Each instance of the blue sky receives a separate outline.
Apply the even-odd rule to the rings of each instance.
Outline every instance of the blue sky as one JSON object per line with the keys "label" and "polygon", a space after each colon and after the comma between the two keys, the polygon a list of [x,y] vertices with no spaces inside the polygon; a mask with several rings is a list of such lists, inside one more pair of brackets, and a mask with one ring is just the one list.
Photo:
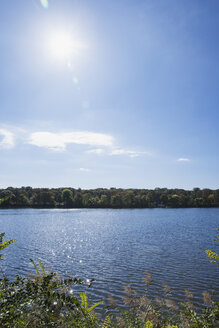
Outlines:
{"label": "blue sky", "polygon": [[206,1],[202,0],[80,0],[30,0],[6,1],[0,2],[0,151],[0,187],[14,186],[53,187],[67,186],[85,188],[108,187],[137,188],[149,188],[162,187],[191,189],[195,187],[219,188],[219,154],[218,149],[219,131],[218,127],[219,119],[219,62],[219,4],[217,0]]}

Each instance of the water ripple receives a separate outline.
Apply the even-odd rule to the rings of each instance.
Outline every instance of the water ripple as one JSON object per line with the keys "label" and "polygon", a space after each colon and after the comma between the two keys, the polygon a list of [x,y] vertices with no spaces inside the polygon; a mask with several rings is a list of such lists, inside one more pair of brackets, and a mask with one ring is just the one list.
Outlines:
{"label": "water ripple", "polygon": [[168,284],[171,288],[171,296],[174,300],[182,302],[185,298],[185,288],[189,288],[194,295],[194,303],[199,307],[203,305],[202,294],[204,290],[215,290],[216,294],[219,290],[219,284],[217,267],[210,263],[205,255],[205,250],[214,248],[213,240],[216,234],[216,228],[219,224],[219,209],[178,209],[130,210],[69,210],[57,209],[49,210],[22,209],[18,210],[0,210],[0,226],[8,238],[17,239],[16,243],[5,250],[5,258],[1,263],[1,270],[11,277],[18,273],[25,274],[33,270],[29,258],[43,261],[49,269],[59,272],[63,275],[74,274],[82,278],[96,279],[95,283],[88,291],[91,301],[98,301],[105,298],[109,295],[113,296],[120,305],[124,294],[123,285],[132,284],[141,293],[145,287],[142,281],[142,277],[147,270],[152,273],[153,281],[148,293],[153,297],[159,296],[164,293],[162,283]]}

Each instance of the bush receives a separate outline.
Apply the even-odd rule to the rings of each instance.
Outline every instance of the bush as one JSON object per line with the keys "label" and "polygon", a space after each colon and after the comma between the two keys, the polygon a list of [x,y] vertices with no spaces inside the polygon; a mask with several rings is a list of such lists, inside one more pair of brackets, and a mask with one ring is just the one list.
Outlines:
{"label": "bush", "polygon": [[82,280],[75,278],[62,279],[58,274],[46,271],[44,266],[40,261],[39,266],[32,260],[36,273],[25,278],[17,275],[15,280],[11,282],[5,276],[0,281],[0,319],[1,327],[69,327],[96,327],[95,320],[95,315],[92,311],[99,303],[89,308],[86,293],[80,293],[80,301],[73,293],[73,286],[84,284]]}
{"label": "bush", "polygon": [[[127,310],[122,310],[116,307],[115,302],[111,299],[111,305],[108,309],[108,315],[104,317],[98,317],[94,310],[101,302],[89,307],[86,294],[82,291],[77,297],[73,289],[77,285],[82,285],[86,284],[82,280],[75,278],[62,279],[57,273],[47,272],[44,266],[40,261],[38,265],[32,260],[35,270],[35,274],[24,277],[17,275],[14,281],[10,281],[5,277],[0,278],[0,327],[9,327],[14,328],[27,327],[48,328],[52,327],[73,328],[159,328],[203,328],[216,327],[219,319],[219,302],[212,302],[210,295],[206,292],[202,294],[207,304],[206,308],[199,315],[195,310],[192,304],[192,295],[187,289],[186,291],[188,302],[177,305],[169,296],[169,288],[164,285],[165,292],[162,298],[152,300],[147,297],[149,287],[151,283],[151,275],[147,274],[143,281],[147,284],[143,295],[138,293],[130,286],[124,287],[126,294],[124,300]],[[114,314],[109,314],[110,310]]]}
{"label": "bush", "polygon": [[[48,328],[52,327],[69,328],[181,328],[203,328],[218,327],[219,321],[219,302],[212,301],[210,294],[206,292],[202,293],[206,307],[201,313],[197,313],[192,303],[192,294],[186,289],[187,302],[183,304],[176,304],[169,296],[170,290],[168,286],[164,285],[165,294],[160,298],[153,300],[148,298],[148,289],[152,281],[151,273],[147,273],[143,280],[146,285],[143,295],[139,293],[130,286],[124,287],[125,292],[124,303],[127,309],[126,311],[117,308],[114,299],[110,299],[111,307],[107,309],[108,311],[113,308],[112,314],[99,318],[93,310],[102,302],[100,302],[89,307],[87,296],[83,291],[76,296],[73,289],[75,285],[82,285],[86,284],[82,280],[70,277],[67,279],[63,279],[56,273],[46,271],[44,264],[40,261],[38,265],[31,259],[36,273],[25,277],[17,275],[14,281],[9,281],[4,275],[0,280],[0,327],[19,328],[29,327],[36,328]],[[0,250],[4,249],[15,240],[3,241],[4,233],[0,233]]]}

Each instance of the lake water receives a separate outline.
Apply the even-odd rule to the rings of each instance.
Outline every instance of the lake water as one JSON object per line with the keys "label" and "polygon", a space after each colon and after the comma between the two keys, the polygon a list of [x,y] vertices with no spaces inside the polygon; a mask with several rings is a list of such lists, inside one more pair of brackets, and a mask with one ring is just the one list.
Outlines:
{"label": "lake water", "polygon": [[64,275],[73,274],[78,277],[96,280],[92,288],[87,291],[91,301],[99,301],[111,294],[121,305],[124,294],[122,286],[132,283],[138,290],[143,291],[144,285],[142,281],[145,271],[151,272],[153,281],[150,292],[152,296],[160,296],[163,291],[162,283],[168,284],[171,288],[171,294],[173,299],[181,302],[184,298],[184,289],[188,287],[194,295],[194,303],[200,307],[202,303],[202,292],[206,290],[215,290],[216,295],[219,290],[218,268],[216,264],[210,263],[205,254],[205,249],[216,249],[214,240],[217,234],[216,229],[219,225],[219,209],[136,209],[132,210],[86,209],[69,210],[55,209],[42,210],[36,209],[17,209],[15,210],[0,210],[0,232],[6,232],[6,239],[17,239],[16,243],[8,247],[4,253],[5,257],[0,263],[0,270],[12,278],[16,274],[25,275],[32,270],[32,265],[29,261],[30,258],[43,261],[49,269],[56,271]]}

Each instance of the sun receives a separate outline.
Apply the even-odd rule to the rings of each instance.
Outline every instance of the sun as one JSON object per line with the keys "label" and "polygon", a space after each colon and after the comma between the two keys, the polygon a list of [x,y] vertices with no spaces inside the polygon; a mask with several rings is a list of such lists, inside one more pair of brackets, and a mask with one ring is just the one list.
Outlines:
{"label": "sun", "polygon": [[75,52],[77,47],[72,36],[69,34],[65,32],[61,31],[57,31],[50,35],[49,40],[49,49],[50,55],[56,59],[61,59],[59,60],[67,59],[71,58],[74,53]]}
{"label": "sun", "polygon": [[44,53],[48,61],[52,63],[58,63],[62,65],[72,65],[83,59],[86,53],[87,53],[88,47],[87,41],[82,37],[81,33],[79,33],[77,28],[74,30],[71,26],[70,28],[60,27],[54,27],[45,29],[44,28],[43,39],[43,43]]}

